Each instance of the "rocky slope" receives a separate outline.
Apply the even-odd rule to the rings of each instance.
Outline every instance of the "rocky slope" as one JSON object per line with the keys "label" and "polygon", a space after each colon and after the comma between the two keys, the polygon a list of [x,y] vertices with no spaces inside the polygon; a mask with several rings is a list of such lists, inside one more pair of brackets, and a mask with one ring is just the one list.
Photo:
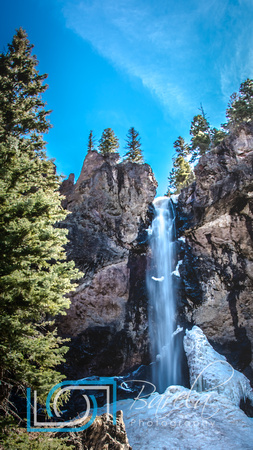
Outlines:
{"label": "rocky slope", "polygon": [[69,376],[78,378],[92,374],[105,375],[116,374],[135,365],[147,362],[149,358],[149,347],[147,329],[147,300],[145,284],[146,254],[146,229],[150,221],[152,210],[151,204],[155,196],[157,184],[151,169],[147,164],[137,164],[129,162],[118,163],[119,155],[115,153],[105,157],[95,151],[89,151],[85,159],[80,176],[74,185],[74,174],[62,183],[61,192],[65,197],[63,205],[71,212],[61,226],[69,229],[69,243],[67,247],[68,258],[74,260],[77,266],[83,271],[84,275],[77,290],[71,297],[71,306],[66,316],[61,318],[58,325],[59,331],[63,336],[71,338],[67,364],[64,370]]}
{"label": "rocky slope", "polygon": [[253,304],[252,299],[253,277],[252,219],[253,214],[253,130],[247,125],[242,125],[234,134],[224,140],[219,147],[201,157],[195,169],[196,181],[181,193],[177,207],[178,234],[186,237],[186,242],[181,242],[180,256],[183,261],[179,268],[181,279],[181,311],[188,321],[200,326],[218,351],[224,354],[233,365],[252,379],[253,317]]}

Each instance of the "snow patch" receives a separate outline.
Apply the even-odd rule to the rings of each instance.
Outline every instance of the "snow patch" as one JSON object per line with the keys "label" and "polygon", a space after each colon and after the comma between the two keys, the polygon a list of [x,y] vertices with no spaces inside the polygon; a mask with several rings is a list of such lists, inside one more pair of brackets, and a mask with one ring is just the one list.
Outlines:
{"label": "snow patch", "polygon": [[175,271],[172,272],[172,275],[175,275],[176,277],[180,277],[179,268],[180,265],[182,264],[183,260],[180,260],[177,265]]}
{"label": "snow patch", "polygon": [[209,343],[202,330],[199,327],[195,326],[189,332],[187,329],[184,339],[184,347],[186,354],[190,371],[190,380],[192,388],[200,392],[215,391],[221,395],[230,399],[233,404],[239,406],[240,404],[240,400],[248,398],[253,403],[253,392],[248,379],[241,373],[236,370],[229,364],[224,356],[215,351]]}
{"label": "snow patch", "polygon": [[181,327],[178,325],[177,324],[177,329],[172,333],[172,337],[173,337],[182,331],[183,331],[183,327]]}
{"label": "snow patch", "polygon": [[161,278],[157,278],[153,276],[151,278],[155,281],[160,282],[164,281],[164,276],[159,277]]}
{"label": "snow patch", "polygon": [[[233,404],[229,399],[214,392],[210,393],[201,393],[179,386],[169,386],[162,395],[155,392],[149,395],[154,388],[150,383],[140,380],[140,386],[135,399],[122,400],[117,402],[117,410],[123,410],[123,417],[129,442],[134,450],[143,450],[176,449],[184,450],[188,449],[201,450],[225,450],[229,449],[244,450],[253,448],[253,421],[245,415],[243,411]],[[99,415],[107,410],[98,410]],[[145,390],[142,389],[145,384]]]}
{"label": "snow patch", "polygon": [[179,194],[175,195],[177,194],[172,194],[170,197],[171,201],[172,199],[173,204],[177,204],[178,202]]}
{"label": "snow patch", "polygon": [[150,235],[152,235],[152,228],[150,225],[147,230],[148,235],[152,236]]}

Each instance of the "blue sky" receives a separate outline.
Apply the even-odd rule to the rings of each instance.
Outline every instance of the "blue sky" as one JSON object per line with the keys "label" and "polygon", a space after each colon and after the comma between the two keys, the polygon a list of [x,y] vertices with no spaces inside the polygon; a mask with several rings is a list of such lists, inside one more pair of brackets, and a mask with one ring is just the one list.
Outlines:
{"label": "blue sky", "polygon": [[98,140],[106,127],[113,128],[121,143],[120,154],[124,155],[125,136],[131,125],[140,133],[145,161],[151,165],[159,184],[158,194],[163,195],[167,189],[167,176],[172,167],[173,143],[180,134],[188,141],[191,120],[202,104],[211,124],[218,127],[225,119],[225,112],[229,97],[247,77],[253,78],[253,0],[49,0],[9,0],[1,3],[0,34],[1,51],[5,50],[18,26],[25,27],[39,61],[39,73],[48,73],[49,88],[44,97],[49,109],[53,110],[50,119],[53,126],[46,138],[48,155],[55,158],[59,172],[68,175],[73,171],[78,178],[86,152],[88,135],[91,128]]}

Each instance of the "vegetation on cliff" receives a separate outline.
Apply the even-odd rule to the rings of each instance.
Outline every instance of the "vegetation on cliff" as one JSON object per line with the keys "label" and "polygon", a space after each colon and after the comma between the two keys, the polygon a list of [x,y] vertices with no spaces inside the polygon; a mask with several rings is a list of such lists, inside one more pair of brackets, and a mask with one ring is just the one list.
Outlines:
{"label": "vegetation on cliff", "polygon": [[240,124],[245,123],[251,123],[253,119],[253,79],[248,79],[240,85],[239,93],[232,93],[226,112],[227,123],[221,125],[220,129],[211,126],[201,104],[200,114],[194,116],[191,125],[190,131],[191,139],[190,144],[185,143],[184,139],[180,135],[173,145],[176,151],[176,154],[173,159],[173,167],[168,178],[169,182],[168,191],[168,196],[172,193],[179,193],[182,188],[188,185],[193,181],[194,175],[190,163],[194,163],[199,157],[203,155],[222,142],[223,139],[227,136],[228,132],[235,131]]}
{"label": "vegetation on cliff", "polygon": [[228,121],[225,127],[229,129],[234,129],[243,122],[250,123],[253,119],[253,79],[248,79],[240,85],[239,93],[233,93],[230,98],[230,100],[226,114]]}
{"label": "vegetation on cliff", "polygon": [[89,134],[88,141],[88,151],[94,151],[95,149],[95,140],[92,129]]}
{"label": "vegetation on cliff", "polygon": [[[140,137],[139,133],[135,129],[133,126],[128,131],[126,138],[126,144],[125,148],[127,151],[124,156],[124,160],[142,164],[144,163]],[[106,128],[103,132],[101,137],[99,140],[98,151],[104,156],[117,152],[119,148],[119,140],[111,128]],[[92,129],[89,134],[87,147],[88,151],[92,151],[96,150],[95,141]]]}
{"label": "vegetation on cliff", "polygon": [[99,141],[99,152],[105,156],[111,153],[115,153],[116,151],[119,147],[119,141],[114,132],[111,128],[106,128],[103,132],[101,137]]}
{"label": "vegetation on cliff", "polygon": [[126,147],[127,151],[125,155],[127,161],[137,162],[140,163],[144,163],[143,158],[139,133],[133,128],[135,127],[131,127],[128,132],[126,142]]}
{"label": "vegetation on cliff", "polygon": [[194,177],[193,172],[190,164],[187,158],[189,155],[189,146],[180,135],[177,140],[173,144],[176,154],[173,158],[173,167],[168,179],[169,179],[169,189],[176,193],[176,194],[180,192],[180,190],[190,182],[190,179],[192,182]]}

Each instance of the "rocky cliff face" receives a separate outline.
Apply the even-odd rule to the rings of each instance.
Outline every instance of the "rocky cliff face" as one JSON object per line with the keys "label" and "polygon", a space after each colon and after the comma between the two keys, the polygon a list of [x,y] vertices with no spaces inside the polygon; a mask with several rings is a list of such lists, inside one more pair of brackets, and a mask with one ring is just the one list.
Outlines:
{"label": "rocky cliff face", "polygon": [[105,157],[95,151],[90,151],[86,156],[80,176],[75,185],[73,174],[62,183],[61,192],[65,197],[63,205],[71,212],[61,226],[69,229],[69,242],[67,246],[68,258],[74,260],[77,266],[83,271],[84,275],[77,290],[71,297],[71,306],[66,316],[61,318],[58,327],[61,334],[71,338],[69,356],[65,372],[76,377],[83,377],[90,374],[107,375],[119,373],[137,364],[147,362],[149,358],[147,326],[147,305],[145,288],[146,246],[147,237],[145,230],[149,224],[152,210],[151,204],[155,196],[157,184],[151,169],[147,164],[137,164],[129,162],[118,163],[119,154],[112,154]]}
{"label": "rocky cliff face", "polygon": [[200,327],[219,352],[224,354],[233,365],[252,378],[253,318],[253,304],[252,299],[253,277],[252,219],[253,213],[253,129],[243,124],[236,133],[225,139],[223,143],[211,152],[201,157],[195,169],[196,181],[181,193],[177,207],[179,235],[185,236],[186,242],[181,242],[181,257],[184,261],[179,268],[181,279],[181,310],[188,321]]}

